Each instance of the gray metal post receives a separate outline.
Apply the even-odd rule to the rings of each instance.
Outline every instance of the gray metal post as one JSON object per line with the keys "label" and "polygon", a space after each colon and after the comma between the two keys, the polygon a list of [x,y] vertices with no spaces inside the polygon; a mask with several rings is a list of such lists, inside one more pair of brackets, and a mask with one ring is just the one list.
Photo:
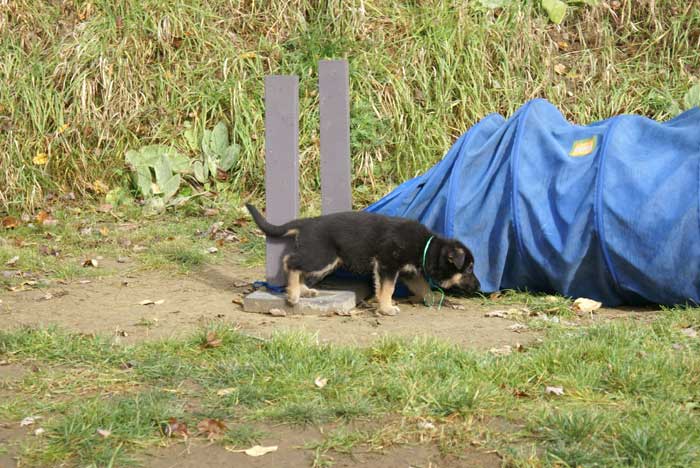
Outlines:
{"label": "gray metal post", "polygon": [[[285,223],[297,217],[299,208],[298,131],[299,110],[298,99],[298,76],[290,76],[274,75],[265,77],[265,148],[266,170],[265,176],[266,192],[266,217],[273,224]],[[281,260],[291,244],[289,239],[282,240],[268,239],[266,246],[266,275],[268,283],[275,286],[282,286],[287,284]]]}
{"label": "gray metal post", "polygon": [[344,60],[328,61],[324,60],[319,62],[320,129],[321,179],[322,213],[326,214],[350,210],[352,206],[350,177],[351,171],[349,119],[350,121],[349,98],[349,73],[348,62]]}

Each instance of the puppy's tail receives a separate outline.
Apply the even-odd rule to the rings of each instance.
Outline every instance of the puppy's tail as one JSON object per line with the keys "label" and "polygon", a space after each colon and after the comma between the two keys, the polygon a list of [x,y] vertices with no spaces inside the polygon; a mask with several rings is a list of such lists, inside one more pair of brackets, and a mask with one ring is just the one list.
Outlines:
{"label": "puppy's tail", "polygon": [[285,235],[291,227],[289,223],[282,225],[274,225],[268,222],[263,216],[257,209],[256,207],[251,204],[245,204],[246,207],[250,213],[253,219],[258,226],[267,236],[274,237],[281,237]]}

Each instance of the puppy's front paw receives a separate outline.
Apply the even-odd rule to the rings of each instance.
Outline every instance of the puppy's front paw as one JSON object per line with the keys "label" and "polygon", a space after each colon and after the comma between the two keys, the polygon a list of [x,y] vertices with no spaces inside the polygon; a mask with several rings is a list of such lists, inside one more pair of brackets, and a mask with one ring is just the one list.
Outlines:
{"label": "puppy's front paw", "polygon": [[378,310],[379,313],[386,316],[393,316],[397,315],[400,311],[400,308],[397,306],[395,306],[391,305],[393,306],[384,307],[380,307]]}
{"label": "puppy's front paw", "polygon": [[302,289],[301,296],[304,297],[316,297],[319,295],[319,291],[315,289],[307,288],[303,290]]}
{"label": "puppy's front paw", "polygon": [[292,306],[296,306],[299,302],[300,299],[299,296],[287,296],[287,303]]}

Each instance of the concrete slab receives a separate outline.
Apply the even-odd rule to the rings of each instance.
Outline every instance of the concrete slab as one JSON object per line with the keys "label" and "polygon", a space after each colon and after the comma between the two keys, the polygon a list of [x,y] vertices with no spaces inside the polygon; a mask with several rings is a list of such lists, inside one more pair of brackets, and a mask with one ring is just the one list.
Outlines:
{"label": "concrete slab", "polygon": [[279,309],[290,315],[296,314],[303,315],[323,315],[348,312],[356,307],[359,302],[367,298],[371,293],[369,285],[364,282],[329,279],[313,287],[319,291],[319,295],[315,297],[301,298],[299,303],[294,306],[287,304],[285,294],[276,293],[261,289],[246,296],[243,302],[244,312],[269,313],[271,309]]}

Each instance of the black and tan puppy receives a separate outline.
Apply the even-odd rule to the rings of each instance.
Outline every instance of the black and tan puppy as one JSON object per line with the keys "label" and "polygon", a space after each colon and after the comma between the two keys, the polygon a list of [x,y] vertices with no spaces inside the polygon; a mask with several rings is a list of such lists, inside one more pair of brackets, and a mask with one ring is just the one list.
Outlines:
{"label": "black and tan puppy", "polygon": [[310,218],[298,219],[279,226],[270,224],[253,205],[246,205],[256,223],[268,237],[290,237],[295,239],[293,250],[283,258],[287,279],[287,299],[290,304],[297,304],[301,296],[315,296],[318,292],[306,286],[305,280],[317,281],[341,266],[352,272],[360,274],[373,274],[376,295],[379,305],[379,312],[386,315],[394,315],[400,311],[391,301],[398,276],[415,295],[414,299],[423,300],[430,292],[429,279],[442,288],[447,289],[455,287],[468,291],[477,290],[479,283],[473,272],[473,255],[460,241],[441,238],[416,221],[364,212],[345,212]]}

